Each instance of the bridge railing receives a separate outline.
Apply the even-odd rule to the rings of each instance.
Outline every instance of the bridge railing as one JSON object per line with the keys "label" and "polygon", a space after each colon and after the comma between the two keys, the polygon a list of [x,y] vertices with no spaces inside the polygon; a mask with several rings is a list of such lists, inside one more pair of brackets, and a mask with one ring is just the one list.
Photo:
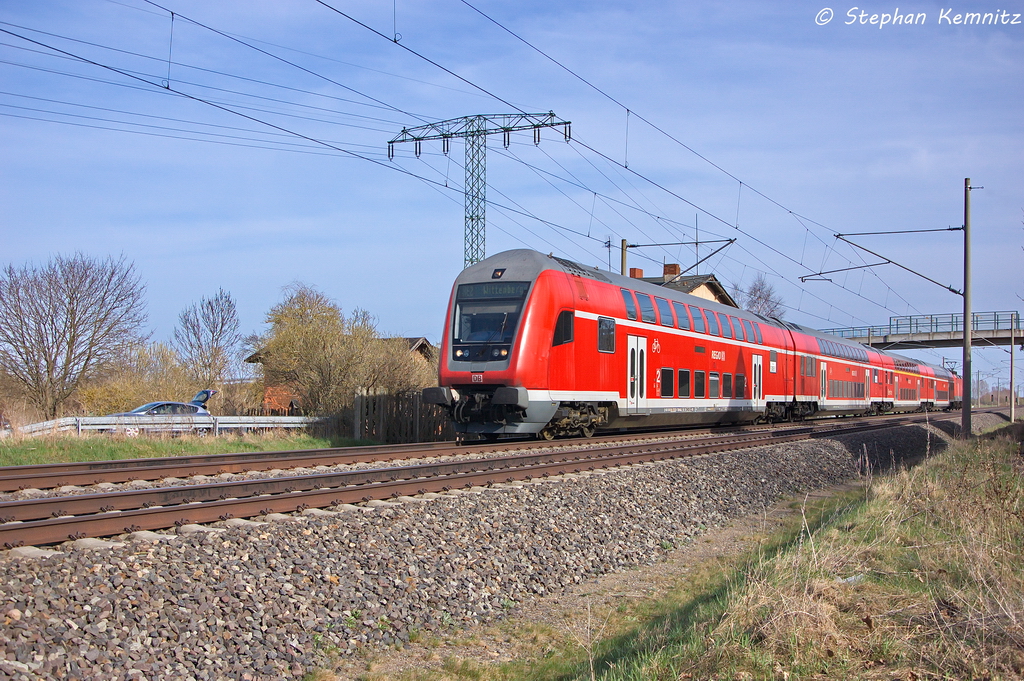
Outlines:
{"label": "bridge railing", "polygon": [[[964,314],[948,314],[903,316],[891,317],[888,326],[869,326],[826,329],[821,332],[845,338],[860,338],[927,333],[962,333],[964,328]],[[972,312],[972,331],[997,331],[1022,330],[1020,315],[1017,311]]]}

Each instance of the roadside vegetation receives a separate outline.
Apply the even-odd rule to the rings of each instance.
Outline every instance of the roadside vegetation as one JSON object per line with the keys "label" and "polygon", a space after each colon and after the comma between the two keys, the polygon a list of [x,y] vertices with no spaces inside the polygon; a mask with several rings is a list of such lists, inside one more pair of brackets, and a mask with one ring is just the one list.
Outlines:
{"label": "roadside vegetation", "polygon": [[274,451],[367,445],[375,443],[348,438],[315,436],[304,434],[289,434],[269,433],[265,434],[226,435],[214,437],[183,436],[179,437],[146,437],[126,438],[118,436],[100,435],[0,439],[0,466],[88,461],[248,452],[255,451]]}
{"label": "roadside vegetation", "polygon": [[[614,681],[705,679],[1016,679],[1024,677],[1024,469],[1018,440],[993,439],[954,444],[911,469],[866,479],[861,489],[813,503],[794,502],[794,520],[786,530],[759,539],[758,548],[750,554],[703,566],[660,597],[589,614],[585,631],[561,631],[530,624],[515,625],[507,634],[532,646],[530,658],[497,667],[464,660],[447,661],[443,671],[416,673],[399,677],[407,680],[468,679],[501,680],[600,679]],[[369,672],[363,679],[380,681],[386,677]]]}

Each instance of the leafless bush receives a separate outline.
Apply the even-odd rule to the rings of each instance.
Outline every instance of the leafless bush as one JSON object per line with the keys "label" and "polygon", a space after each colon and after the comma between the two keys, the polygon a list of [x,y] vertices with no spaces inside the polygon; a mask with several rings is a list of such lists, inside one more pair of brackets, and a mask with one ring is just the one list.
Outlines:
{"label": "leafless bush", "polygon": [[20,268],[9,264],[0,274],[0,368],[17,387],[24,399],[39,410],[46,419],[59,416],[65,404],[83,380],[139,342],[146,317],[143,287],[132,264],[123,258],[98,260],[78,253],[71,257],[55,256],[44,266],[26,265]]}

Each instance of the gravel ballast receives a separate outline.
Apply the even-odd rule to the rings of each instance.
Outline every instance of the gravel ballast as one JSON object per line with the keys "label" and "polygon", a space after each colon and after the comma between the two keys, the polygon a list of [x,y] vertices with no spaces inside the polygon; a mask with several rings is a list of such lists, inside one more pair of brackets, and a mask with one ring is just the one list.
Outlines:
{"label": "gravel ballast", "polygon": [[854,476],[862,453],[881,463],[916,455],[940,443],[940,431],[907,427],[878,433],[773,446],[548,481],[451,494],[328,515],[310,514],[260,525],[245,524],[154,541],[135,539],[120,547],[95,549],[56,547],[63,552],[43,558],[0,558],[0,679],[296,679],[336,654],[347,655],[366,647],[400,644],[416,631],[429,632],[492,617],[530,596],[552,593],[604,573],[659,560],[667,550],[732,517],[758,511],[784,495],[830,486]]}

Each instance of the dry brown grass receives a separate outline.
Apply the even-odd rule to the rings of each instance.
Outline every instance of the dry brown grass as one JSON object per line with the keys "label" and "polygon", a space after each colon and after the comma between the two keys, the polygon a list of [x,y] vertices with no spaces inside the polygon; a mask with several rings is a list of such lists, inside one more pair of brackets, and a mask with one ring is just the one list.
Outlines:
{"label": "dry brown grass", "polygon": [[771,659],[800,678],[838,672],[861,678],[1020,678],[1024,672],[1024,493],[1020,455],[1015,442],[1003,441],[954,446],[941,456],[872,483],[868,502],[858,511],[813,533],[806,526],[796,549],[752,564],[742,591],[716,627],[714,637],[736,652],[731,663],[757,671],[757,665],[743,663],[740,642],[751,641]]}

